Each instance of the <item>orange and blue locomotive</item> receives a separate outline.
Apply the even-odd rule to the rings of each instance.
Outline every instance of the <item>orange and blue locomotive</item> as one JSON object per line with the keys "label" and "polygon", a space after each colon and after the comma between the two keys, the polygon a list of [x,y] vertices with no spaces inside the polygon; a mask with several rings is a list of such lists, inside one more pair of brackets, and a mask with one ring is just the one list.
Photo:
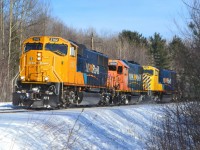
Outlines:
{"label": "orange and blue locomotive", "polygon": [[[13,93],[13,105],[21,105],[36,108],[41,107],[52,108],[65,107],[71,104],[77,105],[83,102],[84,97],[89,100],[86,96],[95,94],[98,98],[98,104],[130,104],[132,97],[138,96],[140,100],[147,96],[157,101],[161,99],[164,94],[173,94],[176,90],[176,73],[173,71],[161,69],[150,66],[142,66],[132,61],[129,61],[117,59],[109,59],[107,55],[88,49],[84,46],[68,40],[59,37],[47,36],[36,36],[27,39],[23,42],[22,53],[20,59],[20,67],[19,72],[14,81],[15,89]],[[95,98],[93,96],[88,103],[93,103]]]}
{"label": "orange and blue locomotive", "polygon": [[142,66],[139,65],[135,63],[126,61],[127,60],[111,60],[110,58],[108,67],[109,67],[108,75],[108,79],[107,83],[108,87],[111,91],[112,95],[112,101],[113,103],[122,104],[129,104],[131,100],[131,97],[136,95],[140,95],[140,94],[143,90],[143,85],[142,78],[143,70]]}

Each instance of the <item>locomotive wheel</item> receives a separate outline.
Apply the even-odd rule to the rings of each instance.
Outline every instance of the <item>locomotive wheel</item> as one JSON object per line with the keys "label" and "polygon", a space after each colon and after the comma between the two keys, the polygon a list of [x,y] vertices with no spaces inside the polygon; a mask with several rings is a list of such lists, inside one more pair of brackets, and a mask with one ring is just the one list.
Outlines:
{"label": "locomotive wheel", "polygon": [[153,96],[153,98],[154,102],[158,103],[162,103],[162,99],[163,95],[161,94],[160,94]]}
{"label": "locomotive wheel", "polygon": [[158,103],[159,101],[160,103],[160,100],[158,96],[154,96],[153,98],[152,96],[153,101]]}
{"label": "locomotive wheel", "polygon": [[103,94],[98,104],[99,105],[108,105],[112,104],[112,97],[111,96],[107,94]]}
{"label": "locomotive wheel", "polygon": [[148,97],[147,99],[147,95],[140,95],[138,99],[135,104],[145,103],[143,102],[147,101]]}
{"label": "locomotive wheel", "polygon": [[77,92],[76,99],[79,105],[82,101],[83,99],[83,92]]}
{"label": "locomotive wheel", "polygon": [[13,93],[12,97],[13,95],[12,100],[13,107],[14,106],[19,106],[20,102],[20,97],[18,93]]}
{"label": "locomotive wheel", "polygon": [[122,99],[120,95],[116,95],[118,96],[114,96],[113,99],[113,103],[116,105],[120,105]]}
{"label": "locomotive wheel", "polygon": [[[60,96],[58,95],[53,95],[49,96],[49,102],[48,100],[46,105],[50,105],[52,107],[50,108],[55,108],[59,107]],[[44,102],[45,104],[45,101]]]}
{"label": "locomotive wheel", "polygon": [[112,104],[111,98],[108,94],[105,98],[105,102],[107,106],[108,105]]}
{"label": "locomotive wheel", "polygon": [[122,95],[122,103],[126,105],[130,104],[131,98],[132,97],[128,95],[124,95],[123,97]]}
{"label": "locomotive wheel", "polygon": [[[28,108],[32,107],[33,104],[35,106],[34,104],[36,103],[33,101],[32,100],[22,100],[22,104],[23,104],[23,106],[26,106]],[[36,105],[37,106],[37,105]],[[34,108],[34,107],[33,107]]]}
{"label": "locomotive wheel", "polygon": [[126,98],[124,101],[124,104],[127,105],[131,102]]}

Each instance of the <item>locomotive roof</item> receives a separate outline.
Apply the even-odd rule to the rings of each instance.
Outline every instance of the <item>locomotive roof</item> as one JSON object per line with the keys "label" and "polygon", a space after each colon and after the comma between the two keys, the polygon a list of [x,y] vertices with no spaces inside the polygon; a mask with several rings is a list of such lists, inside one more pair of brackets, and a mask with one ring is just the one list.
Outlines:
{"label": "locomotive roof", "polygon": [[125,60],[117,59],[116,60],[112,60],[112,61],[116,61],[121,63],[122,65],[127,67],[128,69],[129,67],[129,65],[125,62],[123,61]]}
{"label": "locomotive roof", "polygon": [[131,61],[121,60],[129,66],[132,65],[137,66],[141,66],[141,65],[137,63],[132,63],[135,61]]}
{"label": "locomotive roof", "polygon": [[74,41],[70,40],[69,39],[70,42],[78,46],[78,48],[82,50],[86,50],[92,52],[97,53],[101,55],[107,56],[108,57],[106,54],[99,52],[95,50],[88,49],[84,44],[80,44]]}

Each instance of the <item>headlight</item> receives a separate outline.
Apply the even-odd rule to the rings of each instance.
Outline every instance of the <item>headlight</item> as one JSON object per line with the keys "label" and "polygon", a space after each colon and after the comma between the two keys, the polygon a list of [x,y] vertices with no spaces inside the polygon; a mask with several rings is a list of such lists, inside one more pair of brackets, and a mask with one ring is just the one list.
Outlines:
{"label": "headlight", "polygon": [[49,77],[45,77],[44,80],[47,81],[49,80]]}
{"label": "headlight", "polygon": [[37,53],[37,56],[41,56],[41,53]]}
{"label": "headlight", "polygon": [[40,61],[41,59],[41,57],[37,57],[37,60]]}
{"label": "headlight", "polygon": [[25,79],[25,76],[21,76],[20,79],[23,80]]}

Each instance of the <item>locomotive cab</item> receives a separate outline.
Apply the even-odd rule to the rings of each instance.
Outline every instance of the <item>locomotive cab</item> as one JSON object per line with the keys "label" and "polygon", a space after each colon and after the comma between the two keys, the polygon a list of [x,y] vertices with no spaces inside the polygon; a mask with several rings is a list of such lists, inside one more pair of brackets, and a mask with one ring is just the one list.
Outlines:
{"label": "locomotive cab", "polygon": [[[76,53],[77,47],[71,43],[68,42],[58,38],[54,37],[34,37],[29,39],[24,42],[23,47],[22,54],[20,60],[20,76],[21,82],[43,82],[41,83],[47,82],[45,83],[52,82],[71,82],[73,81],[72,77],[66,75],[69,71],[67,70],[70,70],[70,72],[75,72],[76,68]],[[70,60],[70,64],[68,63]]]}
{"label": "locomotive cab", "polygon": [[163,86],[162,85],[159,81],[159,70],[157,68],[150,66],[143,66],[144,69],[143,74],[143,87],[145,91],[161,91],[163,90]]}
{"label": "locomotive cab", "polygon": [[126,91],[128,90],[127,84],[128,78],[128,67],[129,69],[128,65],[127,65],[121,60],[109,60],[109,62],[108,69],[109,67],[108,76],[108,81],[107,83],[109,88],[117,90]]}

